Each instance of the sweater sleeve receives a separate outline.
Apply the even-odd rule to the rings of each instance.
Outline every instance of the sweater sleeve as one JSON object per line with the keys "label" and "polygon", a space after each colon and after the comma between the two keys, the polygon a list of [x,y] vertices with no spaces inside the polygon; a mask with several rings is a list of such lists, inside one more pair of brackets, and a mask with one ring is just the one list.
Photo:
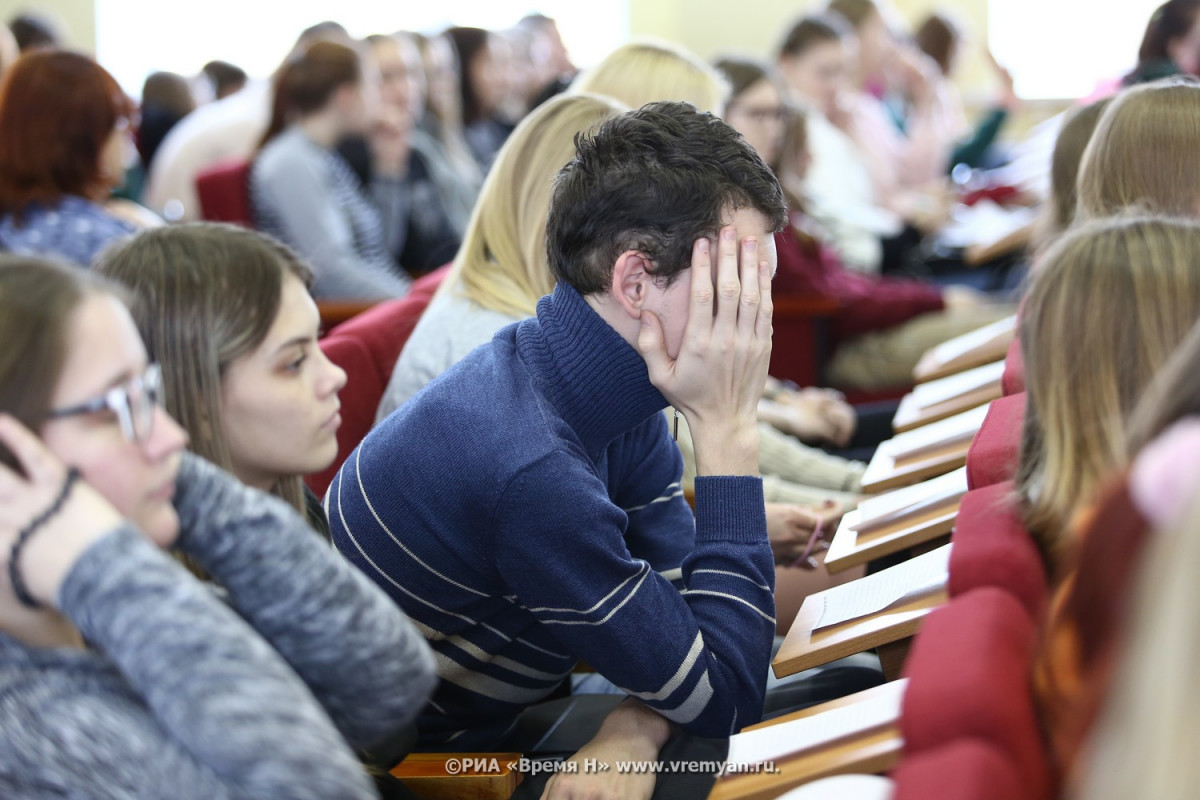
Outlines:
{"label": "sweater sleeve", "polygon": [[[13,797],[171,797],[186,800],[208,798],[367,798],[375,795],[359,763],[310,693],[274,650],[203,585],[131,528],[121,528],[97,542],[80,558],[60,588],[59,606],[92,644],[120,669],[124,684],[80,673],[39,671],[44,690],[24,693],[30,706],[18,732],[46,763],[30,763],[31,777]],[[4,716],[9,721],[15,713],[10,694]]]}
{"label": "sweater sleeve", "polygon": [[280,236],[306,257],[314,270],[314,295],[325,297],[374,299],[404,296],[409,286],[399,277],[384,267],[363,259],[355,249],[353,230],[330,198],[330,189],[322,163],[301,153],[289,158],[275,158],[266,163],[260,158],[251,173],[252,194],[256,207],[256,215],[264,215],[280,227]]}
{"label": "sweater sleeve", "polygon": [[384,593],[311,533],[304,518],[280,500],[247,487],[202,459],[188,454],[181,472],[176,504],[183,525],[179,548],[193,557],[229,592],[235,608],[288,662],[310,688],[349,742],[361,751],[387,740],[417,715],[437,682],[432,655],[423,637]]}
{"label": "sweater sleeve", "polygon": [[972,167],[978,167],[984,154],[995,141],[1008,116],[1008,112],[1002,107],[991,108],[980,121],[970,136],[957,144],[953,152],[947,169],[951,170],[956,165],[962,163]]}
{"label": "sweater sleeve", "polygon": [[[711,737],[724,737],[761,718],[767,666],[774,632],[773,562],[767,539],[761,480],[755,477],[698,477],[695,546],[682,563],[682,593],[645,561],[633,557],[623,542],[628,516],[609,501],[603,482],[568,453],[556,450],[524,469],[508,486],[496,508],[496,564],[518,602],[559,638],[565,648],[621,688],[690,732]],[[678,530],[678,536],[692,535],[692,530]]]}

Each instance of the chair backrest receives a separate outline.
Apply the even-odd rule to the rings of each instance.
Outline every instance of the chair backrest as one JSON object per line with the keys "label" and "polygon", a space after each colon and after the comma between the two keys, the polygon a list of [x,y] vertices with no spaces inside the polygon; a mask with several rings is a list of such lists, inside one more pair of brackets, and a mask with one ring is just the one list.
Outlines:
{"label": "chair backrest", "polygon": [[345,459],[368,433],[374,423],[376,411],[400,353],[448,269],[448,266],[434,271],[415,282],[406,297],[380,303],[334,328],[320,340],[320,346],[327,357],[347,372],[347,382],[340,395],[342,423],[338,431],[338,456],[329,467],[305,478],[309,486],[319,497],[323,495]]}
{"label": "chair backrest", "polygon": [[1005,368],[1001,379],[1002,395],[1007,396],[1025,392],[1025,370],[1022,351],[1019,339],[1015,338],[1009,348],[1005,361]]}
{"label": "chair backrest", "polygon": [[1021,521],[1012,482],[1003,482],[981,489],[970,491],[963,497],[952,538],[953,545],[950,556],[948,590],[952,599],[985,587],[998,588],[1007,592],[1019,602],[1032,619],[1040,620],[1048,604],[1050,591],[1044,565],[1034,542]]}
{"label": "chair backrest", "polygon": [[1025,414],[1026,394],[1022,393],[996,399],[990,405],[984,421],[972,442],[967,455],[967,482],[970,489],[982,488],[1000,482],[1012,479],[1016,473]]}
{"label": "chair backrest", "polygon": [[958,598],[927,616],[910,652],[904,672],[910,681],[904,699],[900,725],[907,754],[921,754],[960,740],[977,739],[995,746],[1015,764],[1024,784],[1021,793],[1010,796],[1031,800],[1048,799],[1053,782],[1034,702],[1030,666],[1036,641],[1035,626],[1019,603],[1008,593],[992,588],[982,588]]}
{"label": "chair backrest", "polygon": [[890,775],[893,781],[893,793],[890,800],[927,800],[932,797],[941,800],[1010,800],[1029,797],[1024,778],[1011,758],[993,743],[973,738],[959,738],[945,745],[903,759]]}
{"label": "chair backrest", "polygon": [[196,187],[203,220],[233,223],[253,228],[253,218],[249,194],[249,180],[252,161],[237,160],[221,162],[200,172],[196,178]]}

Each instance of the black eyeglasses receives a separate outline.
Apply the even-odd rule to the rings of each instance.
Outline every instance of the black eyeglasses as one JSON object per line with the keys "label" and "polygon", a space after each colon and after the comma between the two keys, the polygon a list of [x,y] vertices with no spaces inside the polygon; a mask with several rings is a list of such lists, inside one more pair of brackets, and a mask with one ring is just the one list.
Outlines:
{"label": "black eyeglasses", "polygon": [[163,393],[161,367],[157,364],[150,364],[143,373],[124,384],[113,388],[100,397],[71,407],[52,410],[47,415],[48,420],[112,410],[116,415],[123,435],[128,442],[136,444],[147,441],[152,434],[156,407],[162,404]]}

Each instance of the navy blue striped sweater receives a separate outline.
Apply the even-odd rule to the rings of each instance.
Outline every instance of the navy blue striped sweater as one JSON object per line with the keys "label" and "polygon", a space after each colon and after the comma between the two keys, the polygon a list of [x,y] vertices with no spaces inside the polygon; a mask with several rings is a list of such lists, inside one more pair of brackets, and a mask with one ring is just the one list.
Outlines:
{"label": "navy blue striped sweater", "polygon": [[326,506],[336,548],[394,597],[434,648],[441,680],[433,700],[418,719],[423,747],[469,750],[496,747],[524,708],[548,696],[580,660],[682,727],[704,736],[724,736],[760,719],[774,620],[772,557],[767,540],[761,481],[755,477],[699,478],[694,518],[680,491],[681,459],[661,410],[667,405],[638,353],[592,310],[575,290],[561,287],[539,303],[537,317],[507,327],[387,418],[353,452],[330,488]]}

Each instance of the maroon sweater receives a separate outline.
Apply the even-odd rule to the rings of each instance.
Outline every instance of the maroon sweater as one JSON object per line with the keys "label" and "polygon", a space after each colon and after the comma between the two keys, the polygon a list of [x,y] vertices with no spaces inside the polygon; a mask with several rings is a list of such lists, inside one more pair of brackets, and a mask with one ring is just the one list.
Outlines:
{"label": "maroon sweater", "polygon": [[773,283],[773,292],[779,296],[797,294],[829,298],[837,302],[838,308],[831,321],[832,346],[859,335],[894,327],[924,313],[943,310],[944,303],[940,289],[916,280],[865,275],[845,268],[832,250],[822,245],[818,241],[789,225],[784,231],[775,234],[778,257],[778,268]]}

